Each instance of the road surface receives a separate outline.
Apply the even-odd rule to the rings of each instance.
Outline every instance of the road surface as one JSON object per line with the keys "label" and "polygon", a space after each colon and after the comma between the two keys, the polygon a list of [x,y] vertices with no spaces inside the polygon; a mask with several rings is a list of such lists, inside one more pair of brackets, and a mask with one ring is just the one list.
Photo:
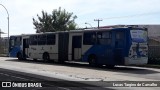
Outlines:
{"label": "road surface", "polygon": [[[20,61],[15,58],[0,57],[0,68],[4,68],[0,72],[5,71],[5,69],[12,70],[20,72],[18,75],[21,74],[20,76],[26,75],[28,76],[25,76],[21,78],[26,78],[30,80],[30,78],[35,79],[37,80],[37,76],[40,80],[45,78],[46,76],[45,81],[52,80],[51,78],[56,79],[70,80],[77,81],[160,81],[160,69],[151,68],[147,68],[128,66],[129,67],[123,66],[118,66],[112,69],[109,69],[105,67],[95,68],[88,66],[90,65],[84,64],[75,64],[71,63],[63,64],[55,64],[51,62],[47,63],[45,63],[41,61],[33,61],[29,60],[25,61]],[[128,88],[124,87],[118,88],[120,87],[108,87],[111,89],[124,89],[128,90],[128,89],[132,90],[136,89],[143,90],[159,90],[160,88],[158,87],[142,87],[144,88],[130,87]],[[8,77],[0,76],[4,79],[5,79]],[[19,77],[16,73],[15,75],[17,76],[14,77]],[[26,72],[27,73],[29,74],[33,74],[31,75],[27,75]],[[11,76],[14,75],[13,73]],[[106,88],[104,89],[109,89],[107,88]]]}
{"label": "road surface", "polygon": [[[107,88],[104,88],[91,85],[77,82],[62,80],[60,79],[47,77],[34,74],[24,73],[11,70],[5,69],[0,68],[0,80],[1,84],[0,85],[1,85],[0,90],[76,90],[74,89],[79,90],[98,90],[96,89],[104,90],[108,90]],[[9,83],[8,85],[5,83]],[[110,90],[112,89],[108,89]]]}

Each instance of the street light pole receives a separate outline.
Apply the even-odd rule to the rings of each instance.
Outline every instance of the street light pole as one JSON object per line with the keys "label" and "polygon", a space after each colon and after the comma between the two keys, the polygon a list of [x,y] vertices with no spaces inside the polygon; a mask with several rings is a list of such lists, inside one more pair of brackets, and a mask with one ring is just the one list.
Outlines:
{"label": "street light pole", "polygon": [[0,41],[1,39],[1,33],[2,33],[0,28]]}
{"label": "street light pole", "polygon": [[98,30],[99,28],[99,22],[103,20],[101,19],[95,19],[93,20],[98,22]]}
{"label": "street light pole", "polygon": [[8,56],[9,54],[9,14],[7,8],[2,4],[0,4],[3,8],[5,8],[6,11],[8,16],[7,18],[8,20]]}

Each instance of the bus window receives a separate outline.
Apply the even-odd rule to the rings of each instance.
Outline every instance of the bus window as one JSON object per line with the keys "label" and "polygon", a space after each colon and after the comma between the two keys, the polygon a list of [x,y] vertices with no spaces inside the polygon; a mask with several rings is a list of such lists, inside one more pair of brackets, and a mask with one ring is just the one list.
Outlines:
{"label": "bus window", "polygon": [[125,36],[124,38],[124,32],[122,31],[117,31],[116,34],[115,46],[116,48],[120,48],[124,47],[124,40]]}
{"label": "bus window", "polygon": [[45,45],[46,43],[46,35],[45,34],[43,35],[38,35],[38,45]]}
{"label": "bus window", "polygon": [[13,46],[15,45],[14,39],[11,39],[11,43],[10,41],[12,47]]}
{"label": "bus window", "polygon": [[98,32],[97,35],[97,43],[100,45],[111,45],[111,32]]}
{"label": "bus window", "polygon": [[30,45],[37,45],[37,35],[33,36],[30,36]]}
{"label": "bus window", "polygon": [[16,39],[15,37],[15,43],[14,43],[17,47],[17,45],[21,45],[21,37],[17,37]]}
{"label": "bus window", "polygon": [[118,39],[119,40],[124,38],[124,33],[122,32],[117,32],[116,35],[116,39]]}
{"label": "bus window", "polygon": [[47,37],[47,45],[55,45],[55,34],[48,34]]}
{"label": "bus window", "polygon": [[83,38],[83,44],[86,45],[92,45],[96,43],[96,33],[94,32],[85,32]]}

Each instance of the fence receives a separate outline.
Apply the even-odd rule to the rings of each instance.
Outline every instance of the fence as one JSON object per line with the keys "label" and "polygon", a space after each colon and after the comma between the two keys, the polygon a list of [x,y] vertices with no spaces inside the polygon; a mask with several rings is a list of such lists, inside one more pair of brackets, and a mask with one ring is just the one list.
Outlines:
{"label": "fence", "polygon": [[148,51],[148,55],[149,61],[148,59],[148,64],[159,64],[160,66],[160,45],[151,45],[153,46],[149,46]]}
{"label": "fence", "polygon": [[8,54],[8,45],[9,47],[8,43],[8,39],[6,38],[0,38],[0,56],[7,56]]}

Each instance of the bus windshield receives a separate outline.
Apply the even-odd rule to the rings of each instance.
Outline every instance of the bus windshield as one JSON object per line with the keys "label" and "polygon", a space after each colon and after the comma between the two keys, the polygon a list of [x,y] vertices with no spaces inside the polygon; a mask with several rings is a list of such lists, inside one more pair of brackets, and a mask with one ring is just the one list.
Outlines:
{"label": "bus windshield", "polygon": [[130,33],[131,33],[131,37],[133,42],[142,43],[148,42],[147,41],[147,31],[143,30],[131,30]]}
{"label": "bus windshield", "polygon": [[10,41],[10,45],[13,46],[15,45],[14,39],[11,39]]}
{"label": "bus windshield", "polygon": [[10,45],[13,46],[21,45],[21,37],[11,37],[10,40]]}

